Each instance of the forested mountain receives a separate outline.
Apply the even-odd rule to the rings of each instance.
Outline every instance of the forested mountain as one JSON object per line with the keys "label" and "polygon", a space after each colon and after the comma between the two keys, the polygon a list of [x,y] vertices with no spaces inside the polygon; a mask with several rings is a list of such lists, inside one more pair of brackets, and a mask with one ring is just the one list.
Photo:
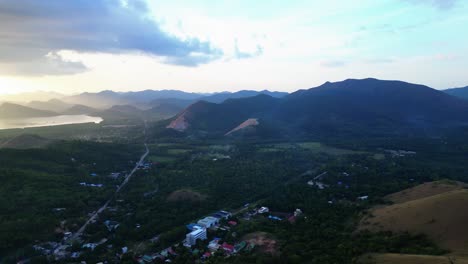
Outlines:
{"label": "forested mountain", "polygon": [[442,90],[448,94],[464,99],[468,99],[468,86],[460,88],[455,88],[444,90]]}
{"label": "forested mountain", "polygon": [[[341,82],[326,83],[318,87],[295,92],[280,99],[265,95],[235,100],[228,100],[220,104],[201,102],[192,105],[179,114],[170,127],[175,128],[185,127],[191,130],[200,130],[213,133],[226,133],[249,118],[259,118],[260,126],[267,124],[270,128],[287,133],[322,134],[346,133],[385,134],[431,133],[441,128],[452,127],[468,124],[468,102],[459,99],[423,85],[419,85],[397,81],[385,81],[374,79],[365,79],[361,80],[349,79]],[[183,120],[187,126],[178,126]]]}

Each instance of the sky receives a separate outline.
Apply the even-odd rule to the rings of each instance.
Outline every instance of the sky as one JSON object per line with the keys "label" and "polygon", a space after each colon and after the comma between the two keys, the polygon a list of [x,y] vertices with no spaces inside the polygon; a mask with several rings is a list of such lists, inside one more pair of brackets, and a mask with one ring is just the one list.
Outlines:
{"label": "sky", "polygon": [[26,92],[38,90],[59,92],[65,94],[106,90],[125,91],[173,89],[195,92],[235,91],[243,89],[262,90],[293,91],[317,86],[327,81],[338,81],[350,78],[373,78],[399,80],[428,85],[437,89],[468,86],[468,50],[468,0],[334,0],[322,1],[288,0],[88,0],[72,1],[0,0],[0,94]]}

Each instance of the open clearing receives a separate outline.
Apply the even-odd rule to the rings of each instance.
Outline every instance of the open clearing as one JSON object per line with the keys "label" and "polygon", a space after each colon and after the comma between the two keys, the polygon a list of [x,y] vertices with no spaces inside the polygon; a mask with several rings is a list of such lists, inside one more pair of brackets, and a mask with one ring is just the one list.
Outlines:
{"label": "open clearing", "polygon": [[362,257],[359,261],[359,263],[366,264],[396,264],[394,263],[403,264],[468,264],[468,258],[464,257],[444,256],[417,255],[398,254],[369,254]]}
{"label": "open clearing", "polygon": [[205,195],[200,193],[193,190],[187,189],[183,189],[172,192],[168,197],[167,200],[171,202],[186,201],[197,202],[205,200],[208,197]]}
{"label": "open clearing", "polygon": [[331,155],[340,155],[361,154],[365,154],[366,152],[350,150],[348,149],[342,149],[329,146],[323,144],[319,142],[301,142],[299,143],[286,143],[270,144],[264,145],[260,147],[259,151],[264,152],[273,152],[280,151],[288,149],[300,149],[308,151],[315,153],[323,153]]}
{"label": "open clearing", "polygon": [[271,234],[264,232],[256,232],[245,235],[242,239],[247,242],[255,245],[259,251],[263,253],[267,253],[273,255],[277,255],[279,254],[278,249],[278,244],[277,240],[274,239]]}

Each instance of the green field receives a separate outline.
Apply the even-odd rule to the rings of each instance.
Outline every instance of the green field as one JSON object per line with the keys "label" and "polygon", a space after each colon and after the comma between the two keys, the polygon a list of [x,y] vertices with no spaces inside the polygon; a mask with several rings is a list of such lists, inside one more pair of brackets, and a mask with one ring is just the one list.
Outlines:
{"label": "green field", "polygon": [[295,149],[308,151],[316,154],[323,153],[336,156],[343,155],[362,154],[366,154],[366,152],[347,149],[338,148],[326,145],[319,142],[301,142],[299,143],[284,143],[270,144],[264,145],[259,148],[259,151],[264,152],[274,152]]}

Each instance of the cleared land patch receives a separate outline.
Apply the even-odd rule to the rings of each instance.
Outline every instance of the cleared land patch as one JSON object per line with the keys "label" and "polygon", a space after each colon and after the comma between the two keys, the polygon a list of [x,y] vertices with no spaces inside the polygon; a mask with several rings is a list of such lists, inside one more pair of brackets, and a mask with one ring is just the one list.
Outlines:
{"label": "cleared land patch", "polygon": [[272,235],[268,233],[264,232],[256,232],[245,235],[242,239],[248,243],[253,244],[256,246],[256,247],[260,252],[269,254],[273,255],[277,255],[279,254],[278,249],[278,241],[274,239]]}
{"label": "cleared land patch", "polygon": [[198,202],[204,200],[208,197],[205,195],[190,189],[182,189],[173,192],[168,196],[167,200],[171,202],[184,201]]}

